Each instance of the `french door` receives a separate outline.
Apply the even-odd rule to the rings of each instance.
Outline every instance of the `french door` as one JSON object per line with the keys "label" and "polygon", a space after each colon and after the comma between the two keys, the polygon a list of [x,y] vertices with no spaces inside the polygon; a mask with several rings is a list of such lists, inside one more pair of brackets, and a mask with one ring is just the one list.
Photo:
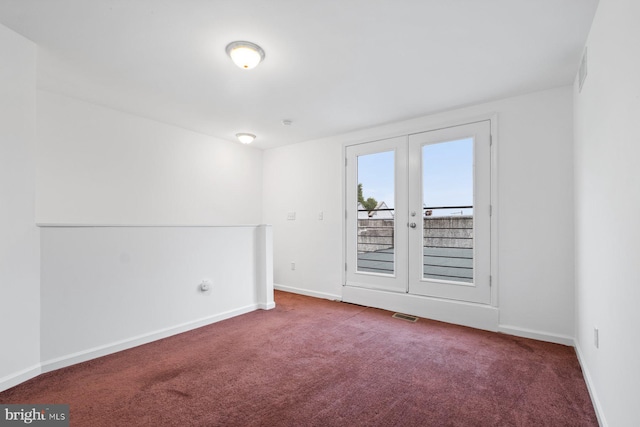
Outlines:
{"label": "french door", "polygon": [[490,303],[490,266],[491,241],[490,237],[491,169],[490,120],[349,146],[346,147],[346,248],[347,254],[346,285],[358,287],[480,303]]}

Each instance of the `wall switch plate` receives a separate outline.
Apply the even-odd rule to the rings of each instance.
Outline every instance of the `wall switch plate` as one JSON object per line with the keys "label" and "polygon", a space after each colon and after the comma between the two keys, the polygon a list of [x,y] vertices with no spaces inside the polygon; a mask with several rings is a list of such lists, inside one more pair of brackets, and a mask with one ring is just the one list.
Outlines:
{"label": "wall switch plate", "polygon": [[320,211],[318,214],[318,220],[323,220],[323,211]]}
{"label": "wall switch plate", "polygon": [[288,212],[287,216],[287,220],[296,220],[296,212],[294,211],[290,212]]}
{"label": "wall switch plate", "polygon": [[295,270],[296,269],[296,265],[295,262],[291,262],[291,270]]}

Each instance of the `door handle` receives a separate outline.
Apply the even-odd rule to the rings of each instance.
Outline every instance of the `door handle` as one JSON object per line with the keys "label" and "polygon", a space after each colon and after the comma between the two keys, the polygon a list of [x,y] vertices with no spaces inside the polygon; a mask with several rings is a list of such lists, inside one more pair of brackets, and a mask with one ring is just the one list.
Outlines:
{"label": "door handle", "polygon": [[414,222],[413,222],[408,225],[412,228],[416,228],[417,224]]}

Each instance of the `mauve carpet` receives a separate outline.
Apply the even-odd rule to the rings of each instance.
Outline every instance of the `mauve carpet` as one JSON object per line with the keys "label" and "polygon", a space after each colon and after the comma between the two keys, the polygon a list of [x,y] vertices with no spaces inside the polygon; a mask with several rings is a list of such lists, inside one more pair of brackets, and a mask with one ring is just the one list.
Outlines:
{"label": "mauve carpet", "polygon": [[574,348],[421,319],[414,323],[392,318],[386,311],[276,291],[276,309],[268,311],[261,310],[138,347],[42,375],[0,394],[0,403],[69,403],[71,426],[526,426],[598,426]]}

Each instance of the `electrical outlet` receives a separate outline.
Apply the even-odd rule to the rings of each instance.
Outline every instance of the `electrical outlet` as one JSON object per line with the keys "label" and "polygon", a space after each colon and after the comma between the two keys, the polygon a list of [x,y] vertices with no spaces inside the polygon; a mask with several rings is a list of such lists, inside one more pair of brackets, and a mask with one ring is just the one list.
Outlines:
{"label": "electrical outlet", "polygon": [[596,348],[599,348],[599,329],[596,327],[594,327],[594,344]]}
{"label": "electrical outlet", "polygon": [[320,211],[318,214],[318,220],[323,220],[323,211]]}
{"label": "electrical outlet", "polygon": [[296,220],[296,212],[292,211],[287,213],[287,220]]}
{"label": "electrical outlet", "polygon": [[205,279],[201,282],[200,286],[200,290],[203,292],[207,292],[209,291],[211,287],[211,283],[209,280]]}

